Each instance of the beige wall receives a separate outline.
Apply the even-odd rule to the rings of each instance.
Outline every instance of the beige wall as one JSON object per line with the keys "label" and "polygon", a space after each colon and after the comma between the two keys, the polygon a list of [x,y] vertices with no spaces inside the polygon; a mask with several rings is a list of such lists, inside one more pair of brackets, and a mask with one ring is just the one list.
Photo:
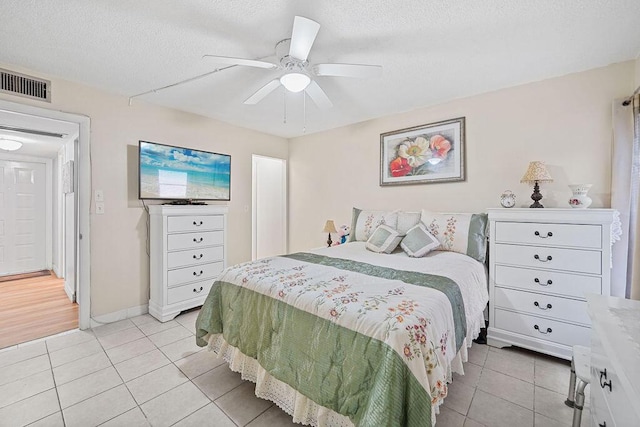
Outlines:
{"label": "beige wall", "polygon": [[[606,67],[523,85],[369,121],[291,140],[289,149],[290,173],[290,252],[322,245],[326,237],[321,231],[325,220],[334,219],[337,225],[349,223],[352,206],[373,209],[395,209],[416,210],[427,208],[438,211],[478,212],[490,207],[499,207],[499,195],[506,189],[512,190],[517,195],[517,206],[529,206],[532,189],[527,185],[519,182],[530,160],[544,160],[555,182],[541,185],[545,207],[567,207],[570,194],[567,183],[592,183],[593,207],[608,207],[610,203],[611,102],[615,98],[626,96],[634,89],[635,60]],[[380,133],[462,116],[466,116],[466,182],[388,187],[379,187]]]}
{"label": "beige wall", "polygon": [[148,259],[145,248],[147,239],[146,216],[137,197],[137,145],[139,139],[230,154],[232,158],[231,199],[228,220],[228,260],[230,264],[251,260],[251,154],[259,154],[287,159],[288,153],[288,140],[241,128],[203,117],[136,101],[129,107],[127,98],[107,93],[96,89],[24,70],[8,65],[1,67],[52,80],[52,104],[1,94],[0,99],[25,104],[88,116],[91,120],[92,189],[103,189],[105,199],[105,215],[95,215],[93,204],[91,216],[91,316],[97,316],[148,303],[149,293]]}

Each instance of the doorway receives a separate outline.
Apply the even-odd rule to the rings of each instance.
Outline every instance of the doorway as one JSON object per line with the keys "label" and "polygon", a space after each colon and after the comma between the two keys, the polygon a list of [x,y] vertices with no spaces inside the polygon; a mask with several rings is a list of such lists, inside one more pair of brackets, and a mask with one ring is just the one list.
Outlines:
{"label": "doorway", "polygon": [[[48,176],[54,191],[50,192],[51,200],[47,199],[54,213],[50,228],[52,236],[47,243],[48,252],[46,269],[53,271],[51,275],[40,279],[47,280],[51,288],[59,283],[68,284],[63,291],[64,300],[77,300],[75,320],[78,328],[85,329],[90,327],[90,307],[89,202],[90,191],[89,118],[75,114],[67,113],[0,100],[0,122],[4,127],[34,130],[47,136],[58,133],[66,134],[63,143],[56,148],[52,155],[47,155],[52,165]],[[39,153],[25,152],[20,161],[27,157],[35,157]],[[25,141],[23,148],[31,147]],[[60,126],[68,130],[60,132]],[[29,278],[30,283],[37,279]],[[19,133],[14,133],[16,140]],[[68,131],[71,127],[75,131]]]}
{"label": "doorway", "polygon": [[280,255],[287,253],[287,189],[286,160],[277,158],[253,155],[252,160],[252,260],[273,256]]}

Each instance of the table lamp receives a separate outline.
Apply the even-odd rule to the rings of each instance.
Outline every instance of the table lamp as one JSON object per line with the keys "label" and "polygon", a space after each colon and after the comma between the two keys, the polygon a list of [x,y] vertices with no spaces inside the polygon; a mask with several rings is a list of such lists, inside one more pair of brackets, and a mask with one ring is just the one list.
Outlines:
{"label": "table lamp", "polygon": [[328,238],[327,242],[329,248],[332,244],[331,233],[337,233],[334,222],[333,220],[327,220],[324,227],[324,232],[328,233]]}
{"label": "table lamp", "polygon": [[539,191],[539,182],[553,182],[553,180],[546,168],[544,163],[540,161],[531,161],[525,174],[521,179],[521,183],[534,184],[534,189],[531,198],[535,202],[528,207],[533,208],[543,208],[544,206],[538,202],[543,198]]}

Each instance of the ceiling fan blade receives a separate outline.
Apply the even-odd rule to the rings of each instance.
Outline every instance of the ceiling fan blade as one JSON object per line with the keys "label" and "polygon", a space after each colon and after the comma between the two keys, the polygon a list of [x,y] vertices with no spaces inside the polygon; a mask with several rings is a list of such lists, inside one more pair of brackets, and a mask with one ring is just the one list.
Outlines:
{"label": "ceiling fan blade", "polygon": [[280,83],[279,79],[274,79],[262,87],[246,100],[245,99],[244,104],[253,105],[257,104],[259,102],[263,99],[278,87],[282,84]]}
{"label": "ceiling fan blade", "polygon": [[312,46],[314,42],[320,27],[320,24],[310,19],[299,16],[295,16],[294,21],[290,45],[289,55],[292,57],[302,61],[306,61]]}
{"label": "ceiling fan blade", "polygon": [[240,65],[261,68],[270,69],[274,69],[279,67],[276,64],[264,61],[255,60],[239,58],[219,56],[215,55],[203,55],[203,58],[211,58],[211,60],[217,63],[231,65]]}
{"label": "ceiling fan blade", "polygon": [[315,81],[311,81],[309,85],[306,87],[305,91],[310,97],[317,106],[321,109],[327,109],[333,106],[332,102],[330,101],[326,94],[322,89]]}
{"label": "ceiling fan blade", "polygon": [[382,66],[376,65],[346,64],[317,64],[312,68],[317,76],[331,76],[342,77],[365,78],[371,78],[380,77],[382,74]]}

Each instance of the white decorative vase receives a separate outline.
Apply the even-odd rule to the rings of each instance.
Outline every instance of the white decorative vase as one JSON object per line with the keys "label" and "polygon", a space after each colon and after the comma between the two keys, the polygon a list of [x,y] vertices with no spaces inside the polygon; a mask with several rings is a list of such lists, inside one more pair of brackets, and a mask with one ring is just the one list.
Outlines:
{"label": "white decorative vase", "polygon": [[592,186],[592,184],[575,184],[569,186],[573,194],[571,198],[569,199],[569,203],[572,208],[576,208],[583,209],[588,208],[592,204],[592,200],[587,194],[589,190]]}

